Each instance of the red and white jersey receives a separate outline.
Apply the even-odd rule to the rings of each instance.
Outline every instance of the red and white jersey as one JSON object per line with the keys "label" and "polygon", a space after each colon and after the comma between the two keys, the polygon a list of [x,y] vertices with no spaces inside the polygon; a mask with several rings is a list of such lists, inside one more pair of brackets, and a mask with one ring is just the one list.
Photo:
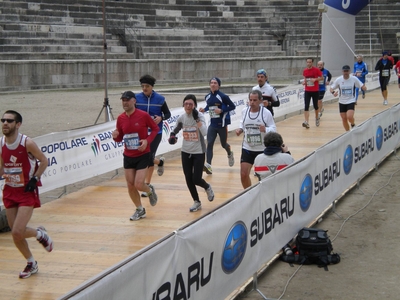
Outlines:
{"label": "red and white jersey", "polygon": [[26,145],[27,136],[19,134],[16,140],[13,144],[9,145],[5,143],[5,137],[2,137],[1,141],[1,145],[0,154],[3,160],[4,167],[4,171],[5,185],[12,187],[25,187],[26,185],[34,174],[38,167],[37,160],[31,154],[27,152]]}
{"label": "red and white jersey", "polygon": [[267,155],[263,153],[258,155],[255,159],[254,166],[254,170],[261,180],[276,172],[284,168],[295,161],[291,155],[287,153],[276,153],[272,155]]}

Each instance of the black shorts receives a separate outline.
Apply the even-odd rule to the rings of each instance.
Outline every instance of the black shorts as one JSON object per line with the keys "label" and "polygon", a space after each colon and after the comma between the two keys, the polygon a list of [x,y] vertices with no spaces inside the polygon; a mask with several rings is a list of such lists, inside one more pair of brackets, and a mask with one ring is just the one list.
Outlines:
{"label": "black shorts", "polygon": [[305,111],[309,111],[309,109],[311,98],[313,101],[313,106],[315,110],[318,110],[318,103],[319,91],[305,91],[304,94],[304,105],[305,103],[304,109]]}
{"label": "black shorts", "polygon": [[264,152],[262,151],[252,151],[242,148],[241,157],[241,163],[243,162],[248,163],[252,165],[254,164],[255,158],[260,154]]}
{"label": "black shorts", "polygon": [[137,157],[129,157],[124,155],[123,163],[124,167],[124,169],[133,169],[138,170],[145,169],[148,167],[148,163],[150,155],[150,152],[149,152]]}
{"label": "black shorts", "polygon": [[390,80],[390,76],[384,77],[380,76],[379,79],[381,90],[382,91],[386,91],[387,89],[387,85],[388,85]]}
{"label": "black shorts", "polygon": [[339,109],[340,113],[345,113],[350,110],[355,110],[355,102],[347,104],[343,104],[339,103]]}
{"label": "black shorts", "polygon": [[319,91],[319,93],[318,100],[322,100],[323,99],[326,92],[327,91]]}

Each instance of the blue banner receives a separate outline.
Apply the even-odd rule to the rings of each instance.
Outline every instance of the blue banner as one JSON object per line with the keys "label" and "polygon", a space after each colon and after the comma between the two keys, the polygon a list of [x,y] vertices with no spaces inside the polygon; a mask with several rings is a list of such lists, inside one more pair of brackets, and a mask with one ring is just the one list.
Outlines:
{"label": "blue banner", "polygon": [[325,0],[324,2],[326,5],[351,15],[356,15],[373,0]]}

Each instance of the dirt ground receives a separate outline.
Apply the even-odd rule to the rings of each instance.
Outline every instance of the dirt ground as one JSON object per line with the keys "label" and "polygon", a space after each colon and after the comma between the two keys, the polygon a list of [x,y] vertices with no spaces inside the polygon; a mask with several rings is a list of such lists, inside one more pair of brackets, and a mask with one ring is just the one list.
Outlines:
{"label": "dirt ground", "polygon": [[[399,299],[400,291],[398,272],[400,265],[399,243],[400,239],[399,197],[400,191],[400,157],[392,153],[377,169],[372,171],[337,204],[335,210],[328,213],[316,227],[327,230],[333,242],[334,251],[340,253],[342,260],[340,264],[329,266],[329,272],[314,265],[291,267],[287,264],[279,261],[274,262],[258,280],[258,289],[268,298],[281,299]],[[93,125],[99,116],[98,124],[105,121],[104,111],[100,114],[103,107],[104,97],[104,90],[86,90],[82,91],[53,91],[0,94],[0,114],[9,108],[19,111],[25,119],[20,131],[32,137],[55,132]],[[114,117],[122,112],[119,98],[123,89],[113,89],[108,92],[110,106]],[[107,179],[107,173],[103,176],[88,180],[69,187],[69,192]],[[185,93],[180,94],[166,94],[170,108],[180,106]],[[249,286],[239,299],[266,299]],[[47,193],[47,201],[51,201],[60,190]],[[392,85],[389,93],[400,95],[396,86]]]}

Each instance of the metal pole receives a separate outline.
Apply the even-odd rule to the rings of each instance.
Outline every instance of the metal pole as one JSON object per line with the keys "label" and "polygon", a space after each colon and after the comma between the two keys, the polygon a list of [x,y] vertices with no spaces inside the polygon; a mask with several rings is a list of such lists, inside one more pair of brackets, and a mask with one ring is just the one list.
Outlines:
{"label": "metal pole", "polygon": [[317,49],[317,62],[322,59],[320,57],[321,49],[321,43],[322,27],[322,12],[319,12],[318,24],[319,26],[318,42]]}
{"label": "metal pole", "polygon": [[372,57],[372,42],[371,38],[372,40],[371,33],[372,35],[371,30],[371,16],[370,3],[368,4],[369,12],[369,29],[370,45],[370,57]]}
{"label": "metal pole", "polygon": [[108,97],[107,78],[107,52],[106,31],[106,25],[105,4],[105,0],[103,0],[103,35],[104,55],[104,89],[105,93],[104,100],[103,108],[105,108],[105,121],[107,122],[111,120],[110,116],[109,101]]}

